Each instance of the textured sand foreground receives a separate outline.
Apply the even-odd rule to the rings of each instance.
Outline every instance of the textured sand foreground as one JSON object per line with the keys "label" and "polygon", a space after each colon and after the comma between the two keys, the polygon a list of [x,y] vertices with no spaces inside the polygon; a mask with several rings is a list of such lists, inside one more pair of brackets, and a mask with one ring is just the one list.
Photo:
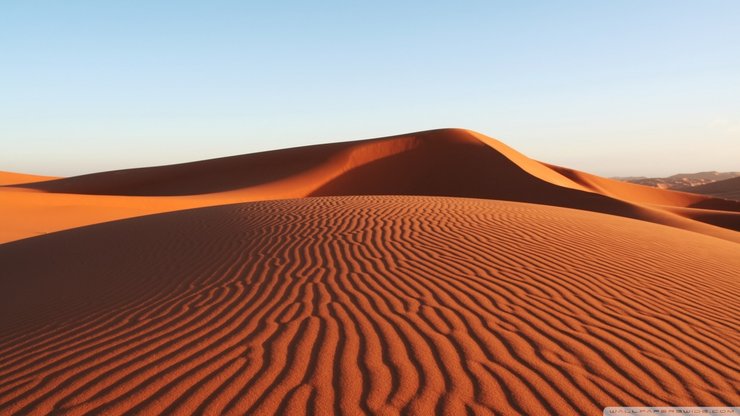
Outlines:
{"label": "textured sand foreground", "polygon": [[0,414],[235,414],[420,414],[589,415],[609,405],[727,405],[740,403],[740,302],[740,245],[690,231],[612,215],[535,204],[449,197],[364,196],[309,198],[228,205],[167,213],[94,225],[0,245]]}

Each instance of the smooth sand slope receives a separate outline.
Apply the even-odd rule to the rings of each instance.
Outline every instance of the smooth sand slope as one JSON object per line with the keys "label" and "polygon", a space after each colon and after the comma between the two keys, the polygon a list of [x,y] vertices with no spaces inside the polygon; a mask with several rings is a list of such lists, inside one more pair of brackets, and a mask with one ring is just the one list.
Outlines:
{"label": "smooth sand slope", "polygon": [[100,222],[174,210],[238,202],[319,196],[371,195],[421,195],[467,197],[527,202],[582,209],[649,221],[706,234],[732,241],[740,241],[738,234],[727,230],[740,230],[740,202],[632,185],[534,161],[495,140],[475,132],[459,129],[443,129],[369,140],[304,147],[223,158],[176,165],[108,172],[11,186],[0,187],[0,241],[7,241]]}
{"label": "smooth sand slope", "polygon": [[535,204],[445,197],[362,196],[310,198],[238,204],[175,212],[89,226],[0,245],[0,414],[209,414],[300,414],[595,415],[608,405],[737,405],[740,398],[740,279],[740,245],[701,234],[622,217]]}
{"label": "smooth sand slope", "polygon": [[55,177],[43,176],[3,171],[0,171],[0,186],[15,185],[28,184],[34,182],[48,181],[58,179],[60,178]]}

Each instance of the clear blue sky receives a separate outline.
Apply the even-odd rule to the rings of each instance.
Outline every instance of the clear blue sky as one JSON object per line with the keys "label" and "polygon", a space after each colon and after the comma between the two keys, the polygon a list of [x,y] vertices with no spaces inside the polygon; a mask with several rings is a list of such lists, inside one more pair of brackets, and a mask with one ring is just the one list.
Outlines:
{"label": "clear blue sky", "polygon": [[740,170],[740,0],[494,1],[133,1],[59,1],[5,0],[0,3],[0,170],[59,175],[180,162],[307,144],[351,140],[442,127],[465,127],[490,135],[535,158],[604,175],[658,175],[701,170]]}

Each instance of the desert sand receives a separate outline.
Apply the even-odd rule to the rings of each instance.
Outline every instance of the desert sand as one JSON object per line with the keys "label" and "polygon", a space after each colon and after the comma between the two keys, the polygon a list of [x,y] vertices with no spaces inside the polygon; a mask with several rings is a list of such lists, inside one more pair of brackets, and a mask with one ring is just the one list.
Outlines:
{"label": "desert sand", "polygon": [[304,147],[175,165],[100,173],[68,178],[48,178],[2,173],[0,181],[0,414],[183,414],[299,414],[589,415],[615,405],[737,405],[740,401],[740,202],[628,184],[532,160],[496,140],[468,130],[444,129],[370,140]]}
{"label": "desert sand", "polygon": [[56,179],[60,179],[57,177],[43,176],[4,171],[0,171],[0,186],[15,185],[27,184],[35,182],[47,181]]}

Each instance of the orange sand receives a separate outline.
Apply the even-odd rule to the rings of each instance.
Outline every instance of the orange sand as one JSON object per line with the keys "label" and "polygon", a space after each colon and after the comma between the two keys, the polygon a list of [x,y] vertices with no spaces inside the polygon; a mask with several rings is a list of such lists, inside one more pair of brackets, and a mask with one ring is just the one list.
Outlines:
{"label": "orange sand", "polygon": [[466,130],[439,130],[373,140],[307,147],[170,166],[119,171],[0,187],[0,279],[0,414],[184,414],[440,414],[571,415],[600,414],[602,407],[616,405],[731,405],[740,403],[740,302],[739,206],[729,201],[626,184],[534,161],[492,139]]}
{"label": "orange sand", "polygon": [[33,175],[4,171],[0,171],[0,186],[13,185],[26,184],[36,182],[47,181],[49,180],[60,179],[56,177]]}
{"label": "orange sand", "polygon": [[[95,223],[175,210],[240,202],[318,196],[364,195],[372,194],[454,196],[517,201],[568,207],[629,217],[681,228],[740,242],[738,234],[725,229],[740,230],[740,202],[658,189],[615,181],[534,161],[495,140],[475,132],[459,129],[443,129],[377,139],[314,146],[251,154],[175,165],[107,172],[68,178],[0,187],[0,243]],[[716,222],[711,216],[684,215],[674,207],[708,209],[720,212],[724,219]]]}

